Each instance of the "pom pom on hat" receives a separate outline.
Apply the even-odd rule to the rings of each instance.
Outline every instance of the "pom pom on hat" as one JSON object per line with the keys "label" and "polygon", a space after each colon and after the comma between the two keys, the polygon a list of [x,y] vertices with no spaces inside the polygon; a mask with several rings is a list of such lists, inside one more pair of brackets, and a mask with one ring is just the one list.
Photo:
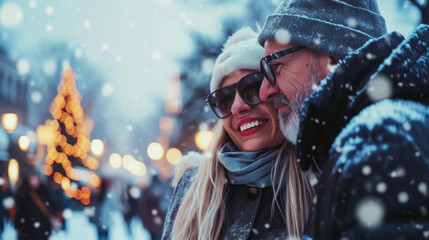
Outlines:
{"label": "pom pom on hat", "polygon": [[242,69],[259,70],[260,68],[260,60],[264,57],[265,51],[257,42],[258,34],[248,27],[243,27],[229,37],[223,46],[222,52],[216,60],[213,68],[213,72],[210,85],[210,91],[212,92],[220,87],[223,79],[234,71]]}

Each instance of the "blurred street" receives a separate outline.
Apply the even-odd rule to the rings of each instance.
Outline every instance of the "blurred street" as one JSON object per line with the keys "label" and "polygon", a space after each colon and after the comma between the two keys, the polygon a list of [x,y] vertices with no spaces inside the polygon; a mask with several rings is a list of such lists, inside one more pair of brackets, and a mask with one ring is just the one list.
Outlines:
{"label": "blurred street", "polygon": [[[73,240],[78,239],[93,240],[97,240],[96,228],[88,221],[88,217],[81,211],[74,211],[70,219],[67,223],[67,231],[63,231],[56,233],[51,236],[50,240]],[[131,235],[127,234],[126,226],[124,220],[119,212],[114,212],[113,217],[113,224],[111,228],[111,239],[132,240],[150,240],[150,236],[148,232],[142,227],[141,221],[137,218],[133,218],[131,222]],[[17,235],[15,229],[9,224],[7,224],[4,232],[1,236],[1,239],[6,240],[17,240]]]}

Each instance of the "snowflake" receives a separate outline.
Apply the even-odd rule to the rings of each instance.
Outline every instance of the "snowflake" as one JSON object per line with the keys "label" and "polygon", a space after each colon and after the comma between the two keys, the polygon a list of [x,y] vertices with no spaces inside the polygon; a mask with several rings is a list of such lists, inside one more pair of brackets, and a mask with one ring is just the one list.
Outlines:
{"label": "snowflake", "polygon": [[409,195],[405,192],[400,192],[397,197],[399,202],[403,204],[407,202],[409,198]]}
{"label": "snowflake", "polygon": [[133,188],[130,188],[129,192],[130,196],[134,198],[135,199],[136,199],[140,198],[141,194],[141,193],[140,189],[136,187],[131,187]]}
{"label": "snowflake", "polygon": [[35,222],[34,225],[35,228],[39,228],[40,226],[40,222]]}
{"label": "snowflake", "polygon": [[367,53],[366,56],[367,59],[370,60],[375,59],[377,56],[371,53]]}
{"label": "snowflake", "polygon": [[280,29],[275,32],[275,36],[274,37],[277,42],[284,44],[289,43],[291,39],[291,35],[289,31],[285,29]]}
{"label": "snowflake", "polygon": [[4,3],[0,10],[0,23],[5,27],[14,28],[12,27],[17,27],[22,21],[24,17],[22,9],[17,5],[17,4],[9,2],[5,2],[7,3]]}
{"label": "snowflake", "polygon": [[32,8],[36,8],[37,6],[37,2],[34,0],[30,0],[28,4],[29,7]]}
{"label": "snowflake", "polygon": [[106,51],[110,49],[110,48],[109,44],[105,43],[104,42],[101,46],[101,50],[104,51]]}
{"label": "snowflake", "polygon": [[376,186],[376,188],[377,192],[382,193],[386,192],[387,188],[387,184],[383,182],[379,182]]}
{"label": "snowflake", "polygon": [[369,84],[369,86],[366,91],[370,99],[375,102],[378,101],[388,98],[392,95],[392,87],[389,78],[386,77],[382,75],[379,75],[373,79],[372,80]]}
{"label": "snowflake", "polygon": [[50,24],[49,23],[46,27],[46,32],[52,32],[53,30],[53,26]]}
{"label": "snowflake", "polygon": [[85,20],[83,24],[84,28],[86,28],[87,29],[91,27],[91,22],[88,20],[86,20],[86,22]]}
{"label": "snowflake", "polygon": [[24,59],[20,59],[19,61],[18,59],[17,65],[17,69],[18,73],[22,76],[27,75],[30,71],[30,65],[28,61],[29,60]]}
{"label": "snowflake", "polygon": [[51,6],[47,6],[45,9],[46,16],[47,15],[53,15],[55,11],[55,9]]}
{"label": "snowflake", "polygon": [[405,176],[405,169],[401,167],[398,167],[398,168],[391,172],[390,175],[392,178],[396,178]]}
{"label": "snowflake", "polygon": [[57,70],[57,64],[55,60],[55,59],[50,58],[52,59],[48,59],[43,62],[43,71],[45,75],[49,76],[53,76]]}
{"label": "snowflake", "polygon": [[63,210],[62,215],[65,219],[68,219],[72,217],[72,215],[73,215],[71,210],[67,208]]}
{"label": "snowflake", "polygon": [[371,172],[371,167],[367,165],[366,165],[362,167],[362,173],[365,175],[369,175]]}
{"label": "snowflake", "polygon": [[162,53],[158,51],[154,51],[152,54],[152,58],[156,60],[158,60],[162,58]]}
{"label": "snowflake", "polygon": [[11,209],[15,204],[15,202],[13,198],[11,197],[7,197],[3,199],[3,205],[5,209]]}
{"label": "snowflake", "polygon": [[378,226],[383,220],[385,213],[384,207],[380,202],[375,199],[371,198],[367,198],[359,203],[356,209],[356,217],[360,224],[366,227],[372,228]]}
{"label": "snowflake", "polygon": [[410,131],[411,129],[411,124],[409,122],[405,122],[404,124],[403,122],[403,129],[406,131]]}
{"label": "snowflake", "polygon": [[74,52],[74,56],[78,59],[82,57],[83,56],[83,52],[80,48],[76,48]]}
{"label": "snowflake", "polygon": [[202,72],[207,75],[210,75],[212,73],[214,62],[212,58],[206,58],[202,61],[201,66]]}
{"label": "snowflake", "polygon": [[114,90],[114,86],[110,83],[105,83],[102,88],[102,94],[103,96],[107,97],[111,95],[112,95],[112,94]]}
{"label": "snowflake", "polygon": [[353,28],[355,28],[357,26],[357,22],[356,18],[350,17],[351,18],[347,19],[347,25]]}
{"label": "snowflake", "polygon": [[427,184],[423,182],[422,182],[418,184],[418,188],[419,192],[423,194],[425,196],[429,195],[428,194],[427,188]]}

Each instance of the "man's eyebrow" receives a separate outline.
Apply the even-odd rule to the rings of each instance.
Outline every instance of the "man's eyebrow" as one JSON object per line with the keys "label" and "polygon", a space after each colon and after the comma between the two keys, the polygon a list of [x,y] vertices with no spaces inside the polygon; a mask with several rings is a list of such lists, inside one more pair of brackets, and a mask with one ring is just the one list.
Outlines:
{"label": "man's eyebrow", "polygon": [[288,55],[280,57],[280,58],[275,59],[270,62],[270,64],[282,64],[287,63],[293,60],[294,58],[288,54]]}

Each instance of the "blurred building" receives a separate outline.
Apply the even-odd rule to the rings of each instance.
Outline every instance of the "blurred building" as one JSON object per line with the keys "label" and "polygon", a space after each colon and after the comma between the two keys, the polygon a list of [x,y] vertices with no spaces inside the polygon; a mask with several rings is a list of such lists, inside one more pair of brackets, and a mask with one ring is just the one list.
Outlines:
{"label": "blurred building", "polygon": [[[16,68],[16,64],[10,59],[5,51],[0,46],[0,115],[4,113],[12,112],[18,115],[18,124],[17,131],[19,131],[21,127],[26,125],[27,113],[27,83],[20,77]],[[5,161],[9,159],[8,149],[10,144],[10,139],[6,131],[1,126],[0,131],[0,160]],[[16,134],[12,133],[11,137],[14,139]]]}

